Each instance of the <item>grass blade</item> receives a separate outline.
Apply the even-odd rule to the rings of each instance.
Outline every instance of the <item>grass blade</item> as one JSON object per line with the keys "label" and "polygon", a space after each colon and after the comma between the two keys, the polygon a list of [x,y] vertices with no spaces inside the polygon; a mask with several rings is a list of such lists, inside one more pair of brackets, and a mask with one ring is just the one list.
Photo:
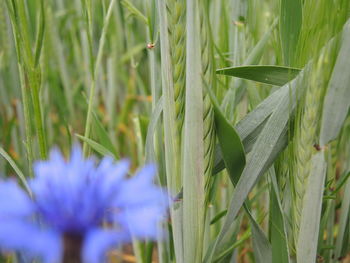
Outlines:
{"label": "grass blade", "polygon": [[297,263],[306,263],[315,262],[316,258],[318,239],[321,213],[324,187],[323,188],[326,172],[326,163],[324,159],[324,152],[319,152],[313,156],[312,161],[312,166],[311,173],[309,179],[304,201],[302,214],[301,219],[300,231],[298,240],[297,245]]}
{"label": "grass blade", "polygon": [[349,219],[350,201],[350,180],[348,180],[345,186],[345,191],[344,196],[342,202],[341,211],[338,234],[336,241],[335,253],[335,257],[336,259],[341,257],[341,256],[344,240],[346,237],[346,227],[349,223]]}
{"label": "grass blade", "polygon": [[287,67],[262,65],[263,66],[248,66],[232,67],[220,69],[217,70],[216,73],[246,79],[268,84],[279,86],[283,86],[284,85],[296,77],[300,73],[299,69]]}
{"label": "grass blade", "polygon": [[204,170],[203,115],[203,98],[201,68],[201,51],[199,31],[199,18],[197,0],[187,0],[187,24],[186,63],[186,97],[185,101],[186,105],[185,109],[183,153],[183,163],[182,167],[183,181],[183,221],[184,243],[184,256],[185,262],[202,263],[203,233],[205,216],[204,199],[205,201],[204,184]]}
{"label": "grass blade", "polygon": [[337,137],[348,113],[350,105],[350,74],[347,73],[350,66],[350,61],[349,57],[350,53],[350,21],[344,28],[343,37],[341,46],[328,87],[324,102],[321,128],[320,141],[321,147]]}
{"label": "grass blade", "polygon": [[222,113],[216,100],[210,89],[208,89],[208,93],[210,96],[213,106],[215,117],[215,126],[224,162],[227,169],[229,173],[230,178],[233,184],[236,185],[244,168],[246,161],[244,149],[240,138],[238,134],[234,128],[225,117],[223,113]]}
{"label": "grass blade", "polygon": [[271,263],[272,261],[272,250],[271,245],[267,238],[265,234],[255,220],[250,213],[247,213],[252,227],[252,237],[253,247],[255,262],[258,263]]}
{"label": "grass blade", "polygon": [[94,130],[100,141],[101,146],[102,146],[108,150],[111,153],[118,159],[119,159],[119,155],[116,149],[113,144],[113,143],[103,125],[99,119],[96,113],[96,112],[93,111],[94,123]]}
{"label": "grass blade", "polygon": [[0,148],[0,154],[3,158],[7,160],[7,161],[16,173],[18,177],[22,183],[26,190],[30,195],[32,195],[31,191],[29,187],[26,179],[23,173],[19,168],[15,162],[7,152],[1,147]]}
{"label": "grass blade", "polygon": [[302,24],[302,0],[281,0],[281,5],[280,28],[280,36],[282,45],[283,55],[284,61],[286,65],[292,65],[295,57],[295,52],[298,41],[301,28]]}
{"label": "grass blade", "polygon": [[[263,101],[251,112],[242,119],[235,127],[235,128],[241,139],[246,153],[250,152],[259,135],[267,121],[269,117],[273,112],[276,108],[280,100],[289,93],[289,88],[287,85],[282,87],[273,93]],[[214,165],[213,174],[220,172],[225,167],[220,147],[217,147],[215,154],[215,160]]]}
{"label": "grass blade", "polygon": [[275,171],[274,169],[271,169],[271,180],[270,203],[270,221],[269,219],[270,225],[270,236],[272,248],[272,263],[290,263],[290,257],[289,253],[287,233],[286,229],[284,216],[280,199],[279,197],[278,188]]}
{"label": "grass blade", "polygon": [[75,135],[85,143],[87,144],[98,153],[102,155],[103,156],[112,156],[116,158],[116,156],[106,148],[102,145],[91,139],[78,134]]}

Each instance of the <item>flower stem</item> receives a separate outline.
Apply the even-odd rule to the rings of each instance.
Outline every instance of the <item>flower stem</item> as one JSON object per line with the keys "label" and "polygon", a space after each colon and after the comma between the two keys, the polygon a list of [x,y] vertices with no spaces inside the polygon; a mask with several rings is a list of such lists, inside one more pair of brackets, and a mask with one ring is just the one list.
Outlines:
{"label": "flower stem", "polygon": [[62,263],[82,263],[81,251],[83,239],[81,235],[69,234],[65,234],[63,238],[64,244],[63,260]]}

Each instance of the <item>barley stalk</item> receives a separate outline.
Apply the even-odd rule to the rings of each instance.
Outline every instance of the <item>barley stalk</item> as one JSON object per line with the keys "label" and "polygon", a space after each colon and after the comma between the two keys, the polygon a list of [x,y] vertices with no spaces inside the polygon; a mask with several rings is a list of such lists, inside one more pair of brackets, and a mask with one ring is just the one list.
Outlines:
{"label": "barley stalk", "polygon": [[182,198],[177,194],[181,191],[182,185],[181,166],[181,135],[184,119],[185,73],[186,68],[185,53],[186,46],[185,37],[185,4],[184,0],[177,1],[173,0],[164,1],[158,0],[160,28],[161,55],[162,73],[163,117],[164,137],[165,149],[165,162],[167,182],[168,189],[173,196],[177,196],[179,200],[171,207],[170,212],[172,224],[172,229],[174,241],[174,251],[177,262],[184,262],[183,229],[182,220],[183,216],[182,209]]}
{"label": "barley stalk", "polygon": [[212,186],[213,182],[213,177],[211,176],[213,164],[213,152],[215,144],[214,112],[211,104],[210,97],[205,87],[213,89],[212,88],[216,86],[214,85],[212,52],[210,42],[210,31],[209,20],[208,5],[207,1],[201,1],[200,24],[201,52],[203,83],[203,124],[204,132],[203,130],[204,139],[203,137],[204,145],[204,173],[206,180],[206,206],[210,201],[210,190]]}
{"label": "barley stalk", "polygon": [[297,239],[300,227],[300,223],[304,197],[309,174],[310,174],[311,157],[313,152],[313,145],[315,141],[317,120],[317,114],[319,106],[318,101],[313,99],[315,95],[319,100],[320,96],[319,88],[315,85],[311,85],[306,93],[306,101],[300,121],[299,129],[297,131],[296,149],[295,154],[296,159],[295,178],[295,186],[294,188],[295,192],[293,208],[294,220],[294,236],[296,241]]}
{"label": "barley stalk", "polygon": [[181,138],[182,128],[184,120],[185,98],[185,87],[186,83],[185,79],[186,67],[186,54],[185,50],[186,38],[186,20],[185,16],[186,12],[186,0],[168,0],[166,3],[168,19],[168,27],[170,47],[172,51],[171,54],[171,58],[173,81],[173,89],[174,93],[175,109],[176,129],[177,135],[175,139],[176,141],[176,145],[181,146]]}
{"label": "barley stalk", "polygon": [[293,223],[293,231],[294,241],[297,242],[300,229],[301,216],[303,207],[303,201],[308,184],[308,178],[311,172],[311,162],[312,156],[318,148],[315,144],[317,142],[318,132],[317,128],[319,123],[322,104],[321,102],[324,94],[325,83],[324,70],[328,63],[327,52],[323,52],[314,67],[309,80],[309,85],[305,92],[305,99],[301,103],[295,126],[295,134],[294,149],[293,153],[295,157],[294,172],[293,211],[294,222]]}

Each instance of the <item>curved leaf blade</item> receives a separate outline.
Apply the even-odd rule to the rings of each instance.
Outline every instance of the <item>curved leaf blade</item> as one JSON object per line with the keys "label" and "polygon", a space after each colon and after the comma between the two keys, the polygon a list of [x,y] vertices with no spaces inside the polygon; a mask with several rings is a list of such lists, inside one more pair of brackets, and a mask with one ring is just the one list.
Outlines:
{"label": "curved leaf blade", "polygon": [[236,185],[244,169],[246,162],[245,151],[241,139],[239,135],[235,129],[229,122],[221,111],[219,106],[211,90],[208,88],[208,93],[210,96],[213,105],[215,120],[215,127],[221,150],[223,159],[231,180],[234,185]]}
{"label": "curved leaf blade", "polygon": [[328,87],[324,102],[322,118],[320,141],[321,147],[337,137],[349,111],[350,105],[350,75],[348,71],[350,64],[349,53],[350,55],[350,22],[345,27],[341,46]]}
{"label": "curved leaf blade", "polygon": [[300,73],[300,69],[288,67],[279,66],[263,65],[255,65],[253,66],[248,66],[230,67],[216,70],[216,73],[219,74],[231,76],[241,78],[278,86],[282,86],[290,81],[296,77]]}
{"label": "curved leaf blade", "polygon": [[[289,93],[289,87],[286,85],[274,92],[264,100],[252,111],[240,121],[237,124],[234,128],[239,135],[243,144],[246,154],[250,152],[259,135],[266,123],[269,117],[273,112],[276,108],[280,100]],[[221,148],[217,145],[215,152],[215,158],[214,165],[213,174],[215,174],[226,168],[223,160]]]}
{"label": "curved leaf blade", "polygon": [[308,183],[308,186],[305,194],[304,205],[302,212],[300,230],[299,236],[297,244],[297,262],[304,263],[315,262],[316,260],[317,248],[319,231],[321,214],[322,206],[322,199],[324,188],[324,184],[326,173],[326,164],[323,152],[319,152],[312,157],[312,167]]}
{"label": "curved leaf blade", "polygon": [[289,119],[296,106],[296,103],[305,85],[304,80],[304,76],[307,75],[310,69],[310,64],[306,66],[306,67],[297,78],[288,84],[290,92],[281,99],[276,108],[268,120],[254,145],[248,161],[238,182],[232,197],[230,203],[225,222],[213,246],[207,253],[206,259],[205,263],[209,262],[213,259],[215,254],[219,254],[229,246],[230,242],[230,233],[232,233],[233,224],[232,223],[236,217],[240,209],[244,203],[249,193],[256,183],[261,175],[268,169],[273,159],[276,158],[277,149],[282,145],[280,139],[284,138]]}

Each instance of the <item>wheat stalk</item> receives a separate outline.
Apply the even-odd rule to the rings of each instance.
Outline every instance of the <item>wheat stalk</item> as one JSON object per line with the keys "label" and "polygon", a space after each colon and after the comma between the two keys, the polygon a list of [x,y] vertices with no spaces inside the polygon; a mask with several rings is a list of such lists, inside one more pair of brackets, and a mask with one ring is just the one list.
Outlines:
{"label": "wheat stalk", "polygon": [[181,145],[181,138],[182,128],[184,120],[185,101],[185,90],[186,56],[185,48],[186,40],[186,23],[185,19],[186,9],[186,1],[182,0],[168,0],[166,3],[168,19],[168,27],[170,47],[172,51],[171,54],[172,71],[173,79],[173,86],[175,106],[176,129],[177,133],[176,141],[176,145]]}
{"label": "wheat stalk", "polygon": [[311,160],[312,156],[315,152],[320,150],[318,145],[314,144],[317,142],[318,134],[318,128],[321,112],[324,93],[328,78],[327,79],[325,69],[332,68],[330,65],[329,58],[330,50],[326,49],[321,54],[319,58],[315,63],[308,82],[309,86],[305,89],[304,101],[302,101],[297,115],[295,127],[294,147],[293,151],[294,157],[294,164],[293,171],[294,177],[293,206],[293,215],[294,219],[293,226],[293,231],[294,241],[297,242],[300,229],[301,216],[303,207],[303,202],[306,190],[308,186],[308,179],[311,172]]}
{"label": "wheat stalk", "polygon": [[212,186],[213,182],[212,172],[213,162],[213,154],[215,143],[215,138],[214,115],[213,109],[211,103],[210,97],[206,89],[215,87],[214,83],[213,66],[212,52],[211,48],[210,29],[209,20],[208,5],[207,1],[203,1],[200,6],[201,7],[200,18],[200,28],[201,50],[201,57],[203,81],[203,124],[204,132],[203,130],[204,139],[203,137],[204,145],[204,173],[206,180],[205,189],[206,187],[206,206],[210,201],[210,190]]}

